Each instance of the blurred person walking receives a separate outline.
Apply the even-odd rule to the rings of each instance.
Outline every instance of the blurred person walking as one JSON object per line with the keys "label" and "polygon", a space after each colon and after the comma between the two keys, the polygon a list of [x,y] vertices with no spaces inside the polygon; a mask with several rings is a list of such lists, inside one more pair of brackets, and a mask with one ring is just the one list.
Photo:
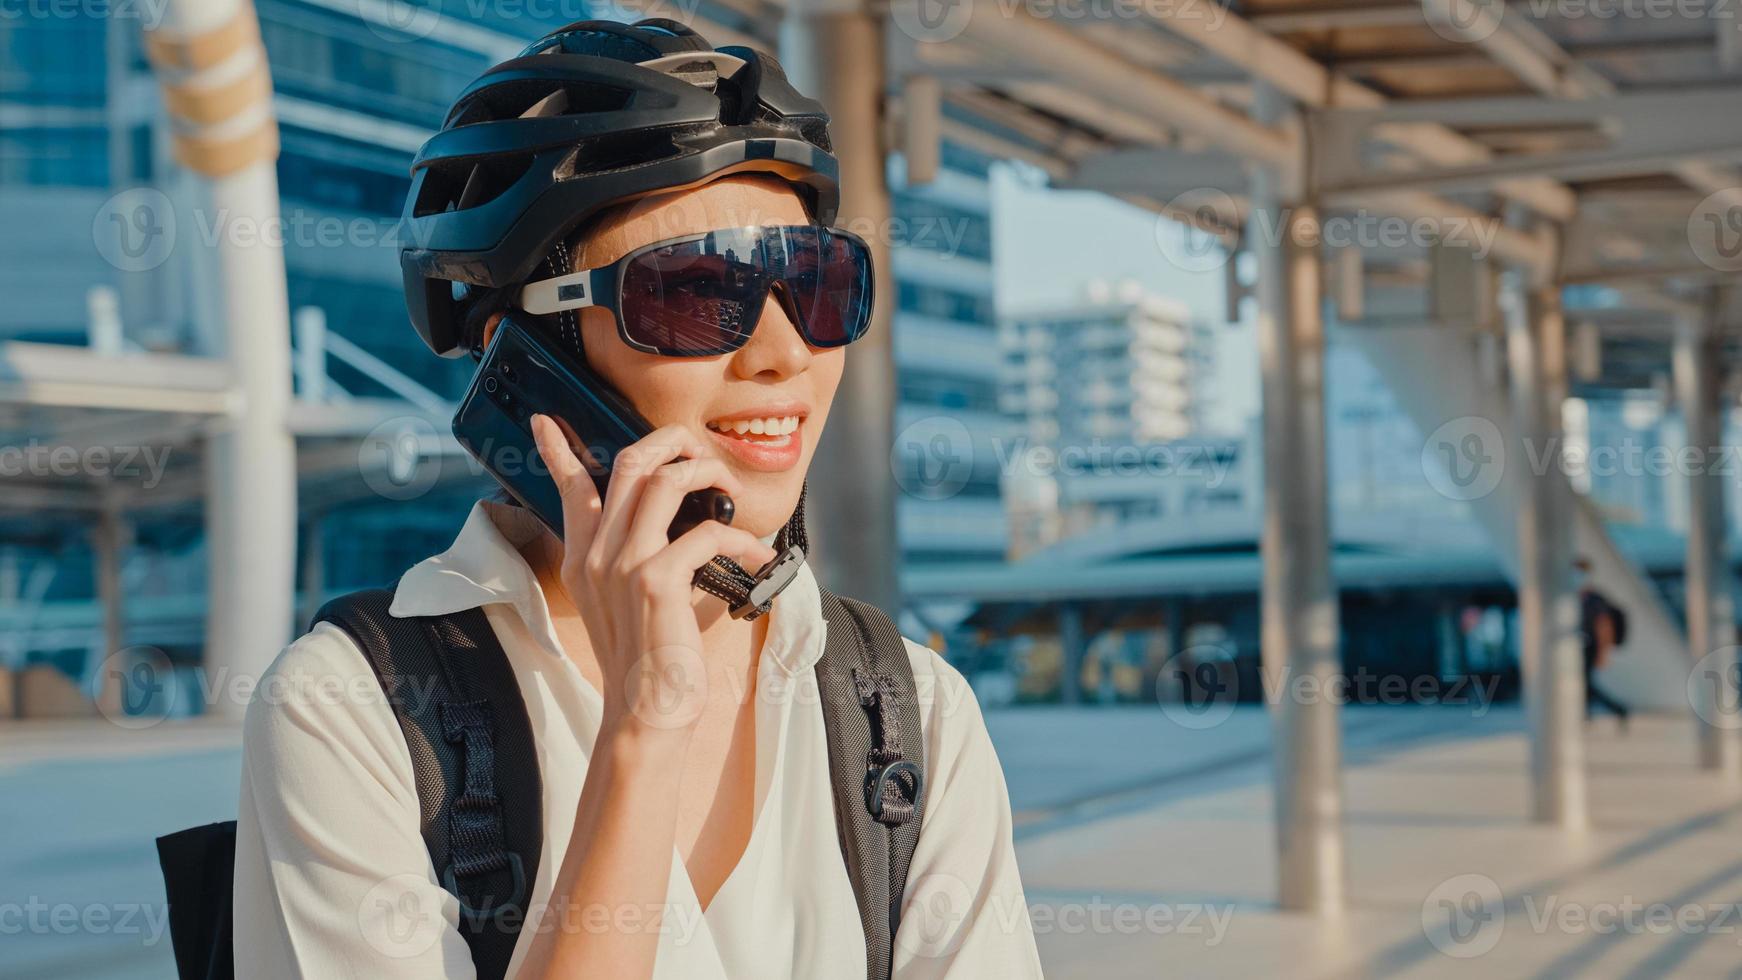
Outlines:
{"label": "blurred person walking", "polygon": [[1627,622],[1625,613],[1590,583],[1591,561],[1581,556],[1574,563],[1574,579],[1580,599],[1580,629],[1584,665],[1587,717],[1598,705],[1615,715],[1621,730],[1626,731],[1631,709],[1596,685],[1596,672],[1606,666],[1611,652],[1625,640]]}

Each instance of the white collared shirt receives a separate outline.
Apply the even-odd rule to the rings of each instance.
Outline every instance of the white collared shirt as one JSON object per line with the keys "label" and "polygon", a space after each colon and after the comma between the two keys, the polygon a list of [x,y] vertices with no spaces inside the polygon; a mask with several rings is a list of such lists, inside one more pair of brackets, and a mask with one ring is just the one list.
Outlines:
{"label": "white collared shirt", "polygon": [[[260,681],[246,714],[234,886],[234,931],[240,977],[472,978],[475,974],[459,924],[458,901],[440,885],[420,835],[420,809],[412,762],[400,727],[367,661],[345,632],[324,623],[283,650]],[[745,851],[704,912],[674,849],[655,972],[661,978],[863,978],[864,936],[837,837],[823,716],[813,673],[827,632],[816,581],[807,565],[775,602],[758,666],[755,712],[755,820]],[[1014,856],[1008,790],[977,704],[962,675],[924,645],[906,641],[921,704],[927,786],[922,831],[909,875],[895,948],[895,977],[1038,977],[1042,973]],[[543,849],[530,899],[534,910],[547,906],[566,849],[602,710],[602,698],[560,648],[541,589],[517,549],[538,529],[519,509],[480,502],[449,551],[416,565],[401,578],[391,612],[397,616],[447,614],[481,605],[515,671],[534,731],[544,790]],[[534,936],[522,933],[508,973],[514,977]]]}

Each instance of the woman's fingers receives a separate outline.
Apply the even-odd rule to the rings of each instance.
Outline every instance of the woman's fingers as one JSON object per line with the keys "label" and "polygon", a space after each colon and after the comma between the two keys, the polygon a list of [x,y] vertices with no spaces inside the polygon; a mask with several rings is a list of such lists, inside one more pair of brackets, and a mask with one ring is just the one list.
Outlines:
{"label": "woman's fingers", "polygon": [[601,502],[591,475],[574,453],[560,427],[546,415],[535,415],[530,423],[539,454],[557,486],[562,502],[565,550],[572,549],[583,554],[595,536],[601,512]]}
{"label": "woman's fingers", "polygon": [[775,558],[775,550],[747,531],[708,520],[689,530],[641,564],[635,573],[642,578],[649,594],[658,594],[658,590],[668,583],[680,583],[681,595],[687,601],[695,571],[720,554],[733,559],[748,568],[758,568]]}
{"label": "woman's fingers", "polygon": [[620,555],[627,539],[645,481],[652,471],[681,455],[702,456],[705,451],[693,434],[683,426],[674,424],[656,430],[621,451],[611,463],[611,471],[603,503],[599,531],[594,539],[592,551],[594,557],[602,561]]}
{"label": "woman's fingers", "polygon": [[636,564],[667,546],[669,529],[687,494],[711,487],[718,488],[734,495],[742,495],[743,485],[717,456],[674,460],[659,467],[647,476],[622,552],[623,560],[629,564]]}

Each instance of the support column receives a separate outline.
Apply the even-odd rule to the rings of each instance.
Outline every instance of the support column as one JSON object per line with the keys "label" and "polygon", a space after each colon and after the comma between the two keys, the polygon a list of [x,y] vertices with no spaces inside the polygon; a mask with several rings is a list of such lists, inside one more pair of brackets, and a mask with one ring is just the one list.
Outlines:
{"label": "support column", "polygon": [[1687,634],[1694,674],[1691,694],[1698,728],[1700,765],[1728,779],[1742,778],[1742,743],[1735,672],[1735,634],[1729,570],[1725,555],[1726,525],[1722,460],[1723,412],[1718,374],[1721,358],[1715,303],[1711,321],[1685,320],[1677,324],[1673,353],[1674,380],[1686,429],[1687,460],[1694,462],[1686,474],[1688,506],[1685,570],[1685,590]]}
{"label": "support column", "polygon": [[[23,637],[0,637],[0,722],[22,715],[17,702],[17,675],[12,668],[23,653]],[[24,600],[24,577],[18,547],[0,547],[0,609],[20,605]]]}
{"label": "support column", "polygon": [[1505,273],[1502,300],[1506,323],[1513,424],[1507,455],[1510,465],[1524,467],[1518,519],[1520,653],[1531,746],[1531,818],[1575,831],[1589,824],[1582,734],[1585,694],[1577,593],[1571,588],[1573,491],[1558,469],[1562,435],[1561,407],[1566,391],[1566,344],[1558,284],[1530,279],[1521,269]]}
{"label": "support column", "polygon": [[[267,235],[243,244],[224,234],[202,267],[211,270],[210,282],[200,282],[216,321],[204,333],[231,367],[236,397],[234,409],[216,424],[206,444],[206,541],[209,575],[205,667],[219,691],[231,691],[239,678],[256,679],[292,635],[296,524],[296,459],[286,415],[291,393],[289,314],[282,248]],[[161,85],[172,122],[175,158],[200,181],[199,220],[271,227],[279,215],[275,162],[279,144],[267,64],[253,5],[242,0],[168,0],[159,23],[145,34],[145,48]],[[221,697],[207,709],[235,718],[247,708],[239,698]]]}
{"label": "support column", "polygon": [[[1346,874],[1343,838],[1339,706],[1329,695],[1340,669],[1340,627],[1337,595],[1331,571],[1323,380],[1324,360],[1321,253],[1317,210],[1298,196],[1298,172],[1259,167],[1253,174],[1252,212],[1247,224],[1248,246],[1257,258],[1258,340],[1261,372],[1264,478],[1262,617],[1262,661],[1272,715],[1280,907],[1290,910],[1335,914],[1344,907]],[[1259,82],[1255,106],[1260,123],[1277,122],[1290,110],[1272,87]]]}
{"label": "support column", "polygon": [[1082,609],[1078,605],[1067,603],[1059,607],[1057,624],[1061,653],[1061,702],[1068,705],[1080,704],[1082,700],[1081,677],[1087,643],[1084,627]]}
{"label": "support column", "polygon": [[298,628],[305,628],[310,625],[322,605],[326,587],[324,531],[324,514],[317,512],[309,515],[304,523],[305,540],[300,571],[300,586],[304,604],[298,615]]}
{"label": "support column", "polygon": [[[124,645],[123,595],[121,578],[122,554],[128,542],[127,526],[116,504],[106,500],[91,533],[97,598],[103,617],[103,649],[100,663],[105,665]],[[98,709],[105,717],[118,718],[122,711],[121,671],[104,669],[100,674],[96,696]]]}
{"label": "support column", "polygon": [[861,234],[870,244],[877,274],[873,320],[869,332],[852,346],[830,414],[827,435],[819,444],[810,467],[808,505],[814,551],[810,559],[825,587],[876,605],[894,616],[899,610],[899,545],[895,515],[896,486],[887,468],[893,444],[897,387],[891,330],[895,296],[888,232],[890,211],[885,148],[885,61],[882,23],[863,0],[791,0],[780,29],[781,64],[797,89],[822,103],[831,115],[830,133],[840,166],[842,198],[838,223]]}

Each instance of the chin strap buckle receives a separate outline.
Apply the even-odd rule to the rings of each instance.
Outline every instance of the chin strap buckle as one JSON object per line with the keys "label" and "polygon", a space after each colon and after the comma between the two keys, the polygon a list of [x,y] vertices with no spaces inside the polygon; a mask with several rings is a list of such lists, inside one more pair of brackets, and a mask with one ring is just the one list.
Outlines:
{"label": "chin strap buckle", "polygon": [[730,614],[737,619],[753,620],[768,612],[774,599],[793,581],[805,559],[804,551],[796,545],[790,547],[756,572],[747,597],[730,607]]}

